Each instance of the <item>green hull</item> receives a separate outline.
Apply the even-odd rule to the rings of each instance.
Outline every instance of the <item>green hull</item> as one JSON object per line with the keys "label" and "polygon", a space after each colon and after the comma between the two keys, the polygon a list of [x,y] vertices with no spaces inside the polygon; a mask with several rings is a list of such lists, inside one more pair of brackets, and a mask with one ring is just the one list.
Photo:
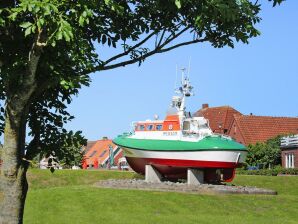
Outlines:
{"label": "green hull", "polygon": [[130,138],[126,135],[121,135],[116,138],[112,141],[117,145],[123,147],[143,150],[160,151],[247,151],[244,145],[238,143],[233,140],[218,136],[209,136],[199,141],[195,142],[175,140],[162,140],[142,139],[138,139]]}

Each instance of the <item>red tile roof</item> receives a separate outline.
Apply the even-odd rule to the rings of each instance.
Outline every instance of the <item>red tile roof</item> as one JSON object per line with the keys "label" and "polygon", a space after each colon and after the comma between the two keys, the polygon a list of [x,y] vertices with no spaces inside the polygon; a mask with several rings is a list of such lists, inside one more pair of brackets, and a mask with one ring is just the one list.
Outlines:
{"label": "red tile roof", "polygon": [[205,106],[205,108],[203,108],[197,111],[194,115],[195,116],[202,116],[209,120],[209,125],[213,132],[220,133],[227,133],[234,119],[233,115],[241,115],[241,113],[233,108],[229,106],[211,107],[210,108]]}
{"label": "red tile roof", "polygon": [[101,139],[103,140],[93,141],[87,142],[86,151],[85,157],[86,159],[87,164],[94,164],[94,162],[97,158],[98,159],[98,163],[101,164],[105,161],[108,156],[109,158],[109,148],[110,144],[113,148],[113,149],[117,146],[111,142],[113,141],[109,139]]}
{"label": "red tile roof", "polygon": [[[243,138],[244,144],[248,145],[249,144],[254,144],[257,142],[264,142],[269,139],[278,136],[276,135],[289,134],[294,134],[298,133],[298,118],[292,117],[275,117],[267,116],[239,115],[234,115],[235,123],[238,132],[239,130]],[[235,130],[232,128],[228,134],[231,135],[231,132]]]}
{"label": "red tile roof", "polygon": [[89,152],[89,150],[93,147],[96,142],[97,141],[88,141],[87,144],[84,149],[85,153]]}

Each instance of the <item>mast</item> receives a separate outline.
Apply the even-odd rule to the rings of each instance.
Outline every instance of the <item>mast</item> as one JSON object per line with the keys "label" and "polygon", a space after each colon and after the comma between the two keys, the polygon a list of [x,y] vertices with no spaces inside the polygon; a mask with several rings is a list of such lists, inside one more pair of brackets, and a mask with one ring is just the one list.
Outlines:
{"label": "mast", "polygon": [[184,115],[185,107],[186,97],[189,97],[193,95],[192,88],[193,90],[193,88],[190,83],[188,74],[187,76],[185,72],[186,69],[184,68],[182,68],[181,87],[176,92],[180,94],[181,94],[181,104],[179,108],[179,112],[178,113],[180,118],[182,118]]}
{"label": "mast", "polygon": [[179,95],[173,95],[171,104],[167,112],[167,115],[179,115],[180,120],[182,120],[184,118],[185,106],[186,97],[192,96],[193,94],[192,90],[193,88],[190,83],[188,74],[187,76],[185,72],[186,68],[182,68],[181,81],[181,87],[175,90],[175,93]]}

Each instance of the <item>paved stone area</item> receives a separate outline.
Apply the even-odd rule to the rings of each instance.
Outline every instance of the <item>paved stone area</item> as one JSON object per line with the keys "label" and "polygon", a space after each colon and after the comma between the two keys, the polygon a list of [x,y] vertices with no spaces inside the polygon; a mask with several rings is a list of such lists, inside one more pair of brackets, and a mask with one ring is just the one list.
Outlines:
{"label": "paved stone area", "polygon": [[277,195],[277,192],[269,189],[266,189],[249,186],[238,186],[221,184],[221,185],[206,184],[198,185],[188,185],[185,183],[178,183],[166,181],[161,183],[149,183],[139,179],[127,179],[119,180],[112,179],[100,181],[95,184],[96,187],[108,188],[123,189],[135,189],[153,191],[157,191],[180,192],[196,194],[250,194],[273,195]]}

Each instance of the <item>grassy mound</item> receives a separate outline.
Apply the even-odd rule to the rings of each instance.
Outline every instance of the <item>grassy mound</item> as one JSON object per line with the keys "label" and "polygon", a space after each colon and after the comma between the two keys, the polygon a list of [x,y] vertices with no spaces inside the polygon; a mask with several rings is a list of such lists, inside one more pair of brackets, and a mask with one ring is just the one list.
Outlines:
{"label": "grassy mound", "polygon": [[279,176],[275,177],[261,176],[237,176],[233,184],[270,188],[278,191],[279,195],[275,196],[253,195],[194,195],[179,193],[130,190],[103,189],[92,187],[93,183],[103,179],[128,178],[136,178],[135,174],[131,172],[105,171],[58,171],[52,174],[48,171],[31,170],[28,176],[30,188],[25,209],[25,223],[47,223],[51,224],[76,223],[127,223],[131,224],[138,223],[218,223],[293,223],[297,223],[298,217],[298,176]]}

